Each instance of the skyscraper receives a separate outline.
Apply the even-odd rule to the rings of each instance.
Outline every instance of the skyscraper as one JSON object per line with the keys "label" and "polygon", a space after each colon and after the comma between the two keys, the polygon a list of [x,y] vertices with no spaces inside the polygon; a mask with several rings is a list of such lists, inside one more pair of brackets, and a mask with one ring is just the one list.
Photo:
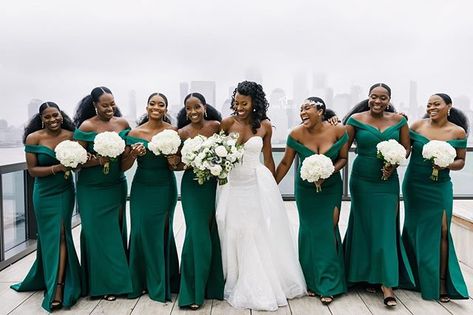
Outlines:
{"label": "skyscraper", "polygon": [[38,113],[39,107],[42,103],[42,100],[38,99],[33,99],[29,102],[28,107],[28,117],[27,121],[31,119],[34,115]]}
{"label": "skyscraper", "polygon": [[189,93],[189,84],[186,82],[181,82],[179,87],[180,93],[180,104],[183,104],[185,98]]}

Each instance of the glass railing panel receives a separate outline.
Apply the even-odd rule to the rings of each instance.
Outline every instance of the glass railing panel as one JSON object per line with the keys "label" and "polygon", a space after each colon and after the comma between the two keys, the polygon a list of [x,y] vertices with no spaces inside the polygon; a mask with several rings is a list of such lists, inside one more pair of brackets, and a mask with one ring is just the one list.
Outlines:
{"label": "glass railing panel", "polygon": [[3,205],[4,249],[7,251],[20,244],[26,241],[26,223],[25,200],[25,192],[24,171],[17,171],[9,173],[2,174],[2,185],[3,197],[2,201]]}

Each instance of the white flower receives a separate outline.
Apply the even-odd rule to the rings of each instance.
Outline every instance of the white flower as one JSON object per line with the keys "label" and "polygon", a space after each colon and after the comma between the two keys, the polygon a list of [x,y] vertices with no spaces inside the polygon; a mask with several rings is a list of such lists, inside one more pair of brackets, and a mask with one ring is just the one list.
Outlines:
{"label": "white flower", "polygon": [[101,156],[106,157],[115,158],[124,152],[125,148],[125,141],[115,132],[110,132],[106,131],[108,132],[103,132],[96,135],[94,142],[93,149]]}
{"label": "white flower", "polygon": [[183,146],[181,150],[182,160],[182,162],[188,166],[193,166],[192,164],[195,159],[197,156],[199,149],[204,141],[205,141],[206,137],[202,136],[198,136],[185,140]]}
{"label": "white flower", "polygon": [[72,168],[76,168],[80,164],[86,163],[88,158],[87,156],[87,152],[78,142],[67,140],[61,142],[57,145],[55,149],[56,157],[59,162],[66,167]]}
{"label": "white flower", "polygon": [[227,149],[222,145],[220,145],[215,148],[215,153],[220,157],[226,157],[228,154]]}
{"label": "white flower", "polygon": [[377,154],[378,158],[382,159],[386,163],[392,165],[404,165],[406,161],[406,149],[394,139],[389,139],[391,140],[383,141],[377,144]]}
{"label": "white flower", "polygon": [[432,140],[423,146],[422,156],[426,159],[432,161],[434,165],[444,168],[448,166],[453,163],[457,154],[455,148],[448,143],[444,141]]}
{"label": "white flower", "polygon": [[168,155],[176,154],[181,144],[181,139],[176,131],[170,129],[166,129],[155,135],[152,138],[148,145],[148,149],[156,155],[161,155],[159,154]]}
{"label": "white flower", "polygon": [[302,179],[311,182],[316,182],[320,179],[326,179],[330,177],[334,171],[334,166],[332,160],[326,156],[321,154],[314,154],[304,159],[300,171],[300,175]]}
{"label": "white flower", "polygon": [[222,171],[222,167],[219,165],[213,165],[215,166],[211,166],[210,169],[211,174],[215,176],[219,176]]}

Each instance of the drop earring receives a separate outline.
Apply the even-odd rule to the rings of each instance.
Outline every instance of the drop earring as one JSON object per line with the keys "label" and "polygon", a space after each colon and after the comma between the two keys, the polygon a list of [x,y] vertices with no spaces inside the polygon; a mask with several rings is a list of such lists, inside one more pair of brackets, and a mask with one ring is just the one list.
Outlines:
{"label": "drop earring", "polygon": [[204,117],[207,117],[207,113],[208,112],[204,111]]}
{"label": "drop earring", "polygon": [[43,121],[42,122],[42,129],[46,128],[45,127],[45,125]]}
{"label": "drop earring", "polygon": [[447,116],[450,116],[450,113],[451,109],[448,109]]}

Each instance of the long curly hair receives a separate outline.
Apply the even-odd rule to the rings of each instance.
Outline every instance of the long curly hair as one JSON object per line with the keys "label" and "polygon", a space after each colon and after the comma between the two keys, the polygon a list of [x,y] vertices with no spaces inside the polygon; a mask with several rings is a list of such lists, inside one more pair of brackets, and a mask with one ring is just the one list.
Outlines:
{"label": "long curly hair", "polygon": [[[74,116],[73,121],[76,127],[79,128],[82,123],[86,120],[91,118],[95,116],[96,114],[94,103],[98,102],[101,95],[105,94],[105,93],[113,95],[110,89],[103,87],[97,87],[92,90],[90,94],[86,96],[80,101],[78,105]],[[121,117],[122,115],[119,109],[115,105],[114,110],[114,116]]]}
{"label": "long curly hair", "polygon": [[74,124],[71,119],[66,113],[62,111],[56,103],[52,102],[46,102],[41,104],[39,108],[38,113],[33,116],[24,129],[23,140],[22,138],[24,144],[28,135],[43,128],[41,116],[45,109],[52,107],[57,109],[61,114],[63,118],[63,121],[61,125],[62,130],[63,129],[72,131],[76,130]]}
{"label": "long curly hair", "polygon": [[[153,97],[158,95],[164,99],[166,109],[168,106],[168,101],[167,97],[164,94],[156,92],[154,93],[152,93],[148,98],[147,103],[148,105],[150,101]],[[149,121],[149,119],[148,114],[143,114],[137,121],[137,125],[140,126]],[[171,121],[167,114],[163,117],[163,121],[167,123],[171,124]]]}
{"label": "long curly hair", "polygon": [[[369,101],[370,100],[366,99],[357,104],[347,113],[343,119],[343,123],[344,125],[353,114],[362,112],[370,110],[369,105]],[[372,85],[369,90],[369,94],[372,94],[371,93],[375,88],[380,87],[385,88],[388,93],[389,97],[391,97],[391,88],[387,85],[383,83],[377,83],[373,85]],[[389,107],[385,109],[385,112],[396,112],[396,110],[394,106],[390,103],[389,102]]]}
{"label": "long curly hair", "polygon": [[[468,135],[469,132],[469,122],[468,118],[465,114],[464,112],[459,109],[452,106],[450,110],[449,114],[447,117],[448,121],[449,121],[463,128]],[[438,96],[444,100],[447,105],[453,104],[453,102],[450,96],[444,93],[438,93],[434,94],[434,95]],[[426,113],[423,118],[429,118],[429,115]]]}
{"label": "long curly hair", "polygon": [[269,105],[269,103],[266,98],[266,95],[261,85],[255,82],[249,81],[243,81],[238,84],[233,93],[232,98],[231,105],[231,109],[235,112],[232,114],[236,115],[234,107],[236,93],[247,96],[250,96],[252,100],[253,110],[250,116],[250,120],[253,134],[256,134],[257,129],[261,127],[261,120],[269,119],[267,116],[267,112]]}
{"label": "long curly hair", "polygon": [[190,120],[187,119],[187,116],[185,106],[186,101],[191,97],[194,97],[200,100],[201,103],[206,106],[206,117],[205,115],[203,119],[211,121],[213,120],[221,122],[222,118],[220,112],[212,106],[208,104],[207,103],[204,96],[202,94],[198,93],[190,93],[185,97],[184,102],[184,107],[180,109],[180,110],[177,115],[177,125],[178,129],[180,129],[184,127],[189,124],[190,124]]}

